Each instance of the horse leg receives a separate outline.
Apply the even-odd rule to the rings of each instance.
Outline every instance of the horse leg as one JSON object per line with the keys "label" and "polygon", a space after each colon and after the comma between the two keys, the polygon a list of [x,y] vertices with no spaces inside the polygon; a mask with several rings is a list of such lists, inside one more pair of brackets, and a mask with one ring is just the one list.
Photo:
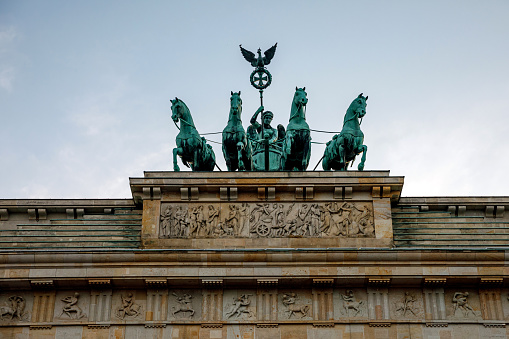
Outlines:
{"label": "horse leg", "polygon": [[238,167],[239,171],[245,171],[246,169],[243,161],[242,150],[244,149],[244,145],[243,143],[239,141],[237,144],[237,149]]}
{"label": "horse leg", "polygon": [[366,161],[367,147],[366,145],[361,145],[359,148],[361,149],[363,154],[362,155],[361,161],[358,166],[358,170],[361,171],[363,171],[365,162]]}
{"label": "horse leg", "polygon": [[231,159],[228,152],[223,148],[223,153],[225,160],[228,172],[229,171],[234,171],[232,170]]}
{"label": "horse leg", "polygon": [[310,138],[308,134],[306,138],[304,138],[304,148],[302,162],[302,166],[301,170],[304,171],[306,170],[309,164],[310,154],[311,154],[310,145]]}
{"label": "horse leg", "polygon": [[174,171],[180,171],[180,169],[177,163],[177,157],[178,155],[182,155],[183,151],[183,149],[181,148],[174,148],[173,151],[173,163]]}

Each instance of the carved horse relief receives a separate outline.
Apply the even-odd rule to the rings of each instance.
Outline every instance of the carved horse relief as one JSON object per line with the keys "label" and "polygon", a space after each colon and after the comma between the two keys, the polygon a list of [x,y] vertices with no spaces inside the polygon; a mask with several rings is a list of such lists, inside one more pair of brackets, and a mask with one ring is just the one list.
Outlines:
{"label": "carved horse relief", "polygon": [[358,170],[362,171],[366,160],[367,146],[363,145],[364,135],[360,128],[361,121],[366,113],[366,103],[368,96],[364,97],[362,92],[350,105],[345,115],[342,130],[339,134],[334,136],[332,140],[328,142],[323,157],[322,166],[324,170],[333,170],[345,171],[350,163],[354,161],[356,155],[362,153],[361,161],[358,166]]}
{"label": "carved horse relief", "polygon": [[172,118],[176,125],[180,121],[179,132],[176,139],[177,148],[173,148],[173,159],[174,171],[181,171],[177,163],[177,155],[180,156],[182,161],[185,166],[189,167],[194,171],[212,171],[215,165],[215,155],[211,146],[206,143],[205,138],[201,137],[194,124],[190,111],[186,105],[182,100],[176,98],[171,101]]}
{"label": "carved horse relief", "polygon": [[286,130],[285,149],[286,157],[285,170],[305,171],[308,166],[311,153],[311,144],[310,129],[305,116],[308,99],[305,91],[305,87],[301,88],[296,87],[296,91],[292,103],[289,123]]}
{"label": "carved horse relief", "polygon": [[222,133],[222,149],[228,170],[229,171],[236,171],[237,169],[240,171],[250,171],[252,167],[252,154],[251,145],[248,141],[245,130],[242,125],[241,117],[242,111],[242,101],[240,97],[241,91],[237,93],[231,92],[229,118],[227,126],[224,129]]}

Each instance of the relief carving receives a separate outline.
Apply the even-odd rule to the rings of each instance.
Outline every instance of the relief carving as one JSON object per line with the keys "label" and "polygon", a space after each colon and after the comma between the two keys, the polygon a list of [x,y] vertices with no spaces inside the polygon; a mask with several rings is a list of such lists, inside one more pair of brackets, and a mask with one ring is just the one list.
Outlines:
{"label": "relief carving", "polygon": [[469,305],[468,300],[469,293],[467,292],[455,292],[454,296],[452,301],[454,306],[454,316],[458,310],[461,310],[464,317],[467,317],[470,312],[473,316],[477,316],[473,308]]}
{"label": "relief carving", "polygon": [[179,296],[175,293],[173,293],[176,299],[178,306],[174,307],[173,305],[172,310],[172,315],[176,318],[176,314],[182,312],[183,316],[183,317],[190,318],[194,316],[195,312],[195,311],[192,307],[192,295],[186,293],[182,296],[181,297]]}
{"label": "relief carving", "polygon": [[244,203],[207,205],[189,204],[163,206],[160,218],[160,238],[189,238],[246,237],[267,237],[272,238],[293,236],[298,237],[374,237],[373,210],[369,203],[343,202],[345,203],[332,202],[328,203]]}
{"label": "relief carving", "polygon": [[74,295],[66,297],[60,300],[67,304],[63,307],[63,308],[59,316],[60,318],[64,314],[66,314],[69,318],[70,319],[80,319],[86,316],[83,312],[81,308],[77,305],[79,301],[79,294],[77,291]]}
{"label": "relief carving", "polygon": [[127,317],[136,317],[141,314],[141,309],[142,309],[141,305],[135,303],[134,298],[132,293],[128,293],[126,298],[122,295],[120,296],[121,298],[121,306],[117,309],[116,314],[117,317],[123,320]]}
{"label": "relief carving", "polygon": [[283,294],[282,301],[283,305],[286,307],[286,311],[284,312],[288,313],[288,319],[290,319],[292,315],[297,315],[295,314],[300,313],[300,318],[303,318],[307,316],[310,309],[310,305],[300,304],[296,304],[296,301],[297,297],[296,293],[291,292],[289,293]]}
{"label": "relief carving", "polygon": [[347,289],[346,294],[340,294],[342,298],[343,308],[342,313],[348,317],[352,317],[361,316],[363,315],[363,309],[365,304],[364,301],[357,301],[352,290],[348,290]]}
{"label": "relief carving", "polygon": [[234,316],[238,319],[242,317],[246,318],[250,318],[254,317],[254,312],[250,309],[251,299],[250,301],[251,294],[243,294],[236,298],[234,296],[232,304],[228,306],[229,310],[225,314],[226,318],[228,319]]}
{"label": "relief carving", "polygon": [[28,312],[24,312],[25,307],[26,303],[24,298],[20,296],[12,296],[8,298],[8,303],[0,307],[0,319],[5,320],[7,315],[9,320],[13,320],[15,318],[20,321],[24,319]]}
{"label": "relief carving", "polygon": [[414,315],[415,316],[417,316],[417,312],[414,306],[414,304],[417,300],[414,295],[410,295],[409,292],[405,292],[405,294],[403,298],[397,305],[396,312],[400,312],[404,317],[407,313],[407,311]]}

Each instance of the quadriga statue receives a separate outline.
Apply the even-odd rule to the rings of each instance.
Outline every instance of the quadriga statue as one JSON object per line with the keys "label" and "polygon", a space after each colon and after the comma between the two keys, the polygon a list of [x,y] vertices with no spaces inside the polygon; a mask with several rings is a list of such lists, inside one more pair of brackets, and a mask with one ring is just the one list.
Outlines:
{"label": "quadriga statue", "polygon": [[205,138],[200,136],[194,124],[189,108],[182,100],[176,98],[171,101],[172,118],[176,125],[180,121],[179,133],[176,138],[177,148],[173,148],[173,159],[174,171],[180,171],[177,161],[177,155],[181,157],[183,164],[195,171],[212,171],[215,165],[215,155],[211,146],[206,143]]}
{"label": "quadriga statue", "polygon": [[358,166],[358,170],[362,171],[366,160],[367,146],[363,145],[364,135],[360,128],[361,121],[366,113],[366,103],[368,96],[364,97],[362,92],[350,105],[345,114],[342,131],[338,134],[334,136],[332,140],[328,142],[323,157],[322,166],[324,170],[334,170],[345,171],[350,163],[354,161],[356,156],[362,153],[361,161]]}
{"label": "quadriga statue", "polygon": [[252,155],[251,144],[247,138],[246,132],[243,127],[241,118],[242,110],[242,100],[240,97],[241,91],[237,93],[231,92],[229,117],[227,126],[224,129],[222,133],[222,149],[228,171],[236,171],[237,169],[240,171],[251,171],[252,165]]}
{"label": "quadriga statue", "polygon": [[296,89],[292,103],[289,123],[286,130],[285,149],[286,156],[285,167],[284,169],[288,171],[305,171],[308,167],[311,151],[311,144],[310,129],[305,116],[308,99],[305,91],[305,87],[301,88],[296,88]]}

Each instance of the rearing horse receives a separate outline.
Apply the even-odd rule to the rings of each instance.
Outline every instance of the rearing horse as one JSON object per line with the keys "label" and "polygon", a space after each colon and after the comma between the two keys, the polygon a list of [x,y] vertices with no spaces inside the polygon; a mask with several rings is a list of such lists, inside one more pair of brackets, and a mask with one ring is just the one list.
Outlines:
{"label": "rearing horse", "polygon": [[173,148],[173,161],[174,171],[181,171],[177,163],[177,155],[180,156],[182,161],[185,166],[189,167],[194,171],[212,171],[215,165],[215,155],[211,146],[206,143],[205,138],[201,137],[195,127],[192,117],[188,108],[182,100],[175,98],[175,100],[171,100],[172,106],[172,118],[175,124],[180,121],[180,131],[177,136],[176,139],[177,148]]}
{"label": "rearing horse", "polygon": [[252,152],[251,145],[247,139],[246,132],[243,127],[241,119],[242,109],[242,100],[240,97],[241,91],[237,93],[231,92],[229,118],[227,126],[224,129],[222,133],[222,149],[228,170],[229,171],[233,171],[237,170],[244,171],[250,171],[252,167]]}
{"label": "rearing horse", "polygon": [[364,97],[362,92],[350,105],[345,115],[342,130],[339,134],[334,136],[332,140],[328,142],[323,157],[322,166],[324,170],[328,170],[332,169],[336,170],[345,171],[350,162],[354,160],[356,156],[362,152],[362,157],[358,167],[359,172],[363,170],[367,151],[367,146],[363,145],[364,135],[360,128],[360,122],[366,113],[366,103],[368,96]]}
{"label": "rearing horse", "polygon": [[292,104],[289,122],[286,131],[285,149],[286,155],[285,170],[305,171],[308,167],[311,151],[311,141],[309,125],[307,124],[305,116],[308,99],[305,91],[305,87],[301,88],[297,88],[293,99]]}

